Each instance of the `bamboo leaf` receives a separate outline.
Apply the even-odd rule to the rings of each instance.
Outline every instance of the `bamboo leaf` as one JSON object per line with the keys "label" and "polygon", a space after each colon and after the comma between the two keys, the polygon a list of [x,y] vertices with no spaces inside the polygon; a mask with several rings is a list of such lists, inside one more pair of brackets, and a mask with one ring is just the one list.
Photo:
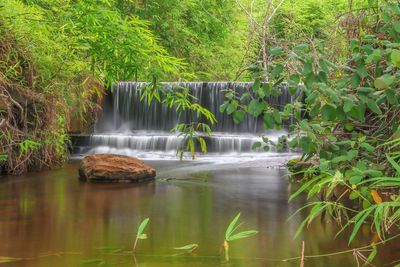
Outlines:
{"label": "bamboo leaf", "polygon": [[240,217],[241,214],[240,211],[230,223],[225,233],[225,239],[228,240],[234,229],[237,222]]}
{"label": "bamboo leaf", "polygon": [[142,239],[139,237],[143,237],[143,234],[144,230],[146,227],[149,221],[149,218],[145,218],[147,219],[144,219],[141,223],[138,228],[137,237],[137,238]]}

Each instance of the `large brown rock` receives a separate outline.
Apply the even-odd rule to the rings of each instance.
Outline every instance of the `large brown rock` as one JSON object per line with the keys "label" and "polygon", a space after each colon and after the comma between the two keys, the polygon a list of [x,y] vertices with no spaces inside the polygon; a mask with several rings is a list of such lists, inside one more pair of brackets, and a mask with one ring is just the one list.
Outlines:
{"label": "large brown rock", "polygon": [[90,182],[123,182],[127,183],[132,182],[140,182],[153,179],[156,175],[156,170],[137,158],[127,156],[110,154],[97,154],[87,156],[82,160],[79,172],[80,179]]}

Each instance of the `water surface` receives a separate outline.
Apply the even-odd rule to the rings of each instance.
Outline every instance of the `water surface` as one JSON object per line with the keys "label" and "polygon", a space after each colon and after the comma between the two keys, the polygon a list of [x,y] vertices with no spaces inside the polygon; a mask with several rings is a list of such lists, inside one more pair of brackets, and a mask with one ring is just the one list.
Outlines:
{"label": "water surface", "polygon": [[[22,258],[26,260],[7,264],[4,266],[150,266],[294,266],[299,266],[299,260],[283,261],[285,259],[299,256],[301,252],[301,241],[305,240],[305,255],[311,255],[329,253],[369,244],[372,238],[367,226],[350,248],[345,237],[334,238],[338,228],[333,224],[314,223],[296,239],[292,238],[306,212],[288,221],[289,216],[305,203],[301,199],[288,203],[288,197],[296,186],[289,183],[286,170],[278,167],[268,168],[266,162],[244,162],[203,160],[199,161],[154,160],[147,162],[158,170],[157,180],[146,184],[89,184],[78,181],[77,176],[79,163],[75,161],[58,170],[33,173],[19,177],[3,177],[0,181],[0,256]],[[219,256],[225,230],[230,221],[238,212],[242,212],[241,221],[245,222],[241,229],[258,229],[260,234],[250,238],[231,242],[231,260],[228,264]],[[352,253],[339,256],[307,259],[305,266],[357,266]],[[137,224],[145,217],[150,217],[150,223],[147,229],[148,239],[140,241],[135,258],[125,252],[131,249]],[[400,258],[400,245],[392,242],[379,252],[376,264],[380,266]],[[199,249],[192,255],[177,255],[173,248],[191,243],[199,243]]]}

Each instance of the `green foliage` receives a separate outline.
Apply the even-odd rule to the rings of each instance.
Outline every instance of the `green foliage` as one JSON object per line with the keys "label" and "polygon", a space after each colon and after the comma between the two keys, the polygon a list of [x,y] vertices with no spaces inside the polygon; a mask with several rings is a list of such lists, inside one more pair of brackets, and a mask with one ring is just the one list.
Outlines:
{"label": "green foliage", "polygon": [[184,246],[173,248],[176,250],[182,250],[186,252],[187,253],[191,253],[199,247],[199,245],[194,243],[193,244],[189,244]]}
{"label": "green foliage", "polygon": [[132,251],[135,253],[137,245],[138,240],[143,240],[147,239],[147,235],[144,231],[149,221],[149,218],[145,218],[140,224],[138,228],[134,243]]}
{"label": "green foliage", "polygon": [[225,235],[224,243],[223,244],[225,260],[229,262],[229,242],[236,240],[247,238],[257,234],[259,232],[255,230],[248,230],[240,232],[236,232],[237,230],[243,223],[237,224],[241,214],[239,212],[233,219],[230,223],[226,230]]}
{"label": "green foliage", "polygon": [[25,140],[19,144],[20,148],[20,153],[23,154],[27,154],[29,151],[38,149],[39,148],[41,144],[37,142],[27,139]]}
{"label": "green foliage", "polygon": [[166,49],[162,47],[149,27],[149,23],[134,16],[124,14],[116,7],[119,1],[64,1],[32,0],[26,1],[4,0],[0,7],[0,40],[2,49],[0,51],[0,124],[4,124],[0,130],[0,154],[7,154],[7,160],[1,161],[7,172],[18,174],[31,169],[57,166],[67,158],[67,131],[79,132],[90,131],[96,119],[104,88],[114,81],[139,79],[148,80],[193,77],[185,74],[186,65],[183,60],[169,55]]}
{"label": "green foliage", "polygon": [[[179,154],[181,160],[183,157],[185,152],[189,152],[193,160],[195,158],[196,144],[199,144],[201,153],[207,153],[207,149],[206,142],[203,135],[211,136],[211,129],[207,123],[216,124],[216,117],[207,109],[196,103],[198,99],[189,93],[189,89],[178,86],[174,86],[168,90],[164,90],[162,85],[154,81],[140,88],[142,92],[141,101],[146,101],[150,104],[153,100],[162,103],[171,109],[176,109],[179,118],[182,111],[188,111],[196,117],[198,122],[189,121],[188,123],[181,123],[176,125],[171,131],[178,134],[178,136],[182,137],[182,141],[177,150],[177,154]],[[205,120],[205,123],[200,121]],[[194,116],[188,116],[191,118]]]}
{"label": "green foliage", "polygon": [[258,231],[254,230],[249,230],[236,233],[236,231],[242,224],[243,223],[237,224],[241,214],[239,212],[230,223],[226,230],[225,235],[225,240],[229,242],[232,241],[245,238],[250,237],[258,233]]}
{"label": "green foliage", "polygon": [[120,1],[120,8],[127,14],[134,14],[150,22],[150,27],[159,38],[162,45],[167,49],[169,53],[177,57],[186,59],[190,64],[187,68],[196,75],[199,79],[206,80],[231,80],[235,78],[235,74],[242,66],[240,60],[244,55],[244,47],[247,30],[245,16],[238,10],[238,6],[234,0],[215,1],[205,0],[188,0],[184,1],[176,0],[154,0],[152,1],[138,1],[134,4],[128,3],[131,1]]}
{"label": "green foliage", "polygon": [[[400,19],[400,9],[397,4],[382,4],[377,12],[371,12],[365,20],[366,25],[360,39],[355,39],[350,42],[351,53],[345,64],[341,65],[330,60],[329,50],[323,41],[317,40],[295,46],[286,57],[278,46],[271,51],[273,57],[265,70],[259,72],[252,94],[248,93],[245,97],[231,93],[226,96],[225,106],[232,105],[254,117],[263,116],[265,129],[280,129],[285,121],[293,119],[291,138],[288,142],[289,147],[301,149],[303,153],[302,160],[311,162],[304,172],[314,177],[302,185],[299,190],[292,195],[291,199],[306,191],[309,200],[324,199],[305,206],[311,210],[299,230],[308,225],[321,214],[326,213],[340,222],[347,220],[346,227],[353,226],[353,231],[348,240],[352,241],[362,225],[368,220],[383,240],[392,227],[399,227],[399,198],[400,122],[400,105],[398,53],[400,45],[397,29],[397,24]],[[294,102],[280,108],[275,108],[269,105],[267,96],[281,94],[282,81],[287,79],[288,83],[284,85],[295,98]],[[352,210],[341,203],[351,200],[356,207]],[[266,79],[269,83],[259,83]]]}

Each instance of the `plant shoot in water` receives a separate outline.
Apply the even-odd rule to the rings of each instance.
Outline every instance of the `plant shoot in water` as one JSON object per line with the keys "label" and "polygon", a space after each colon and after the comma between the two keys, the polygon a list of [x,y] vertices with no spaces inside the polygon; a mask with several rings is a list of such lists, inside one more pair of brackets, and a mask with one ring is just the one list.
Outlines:
{"label": "plant shoot in water", "polygon": [[245,238],[250,237],[258,233],[258,231],[256,230],[248,230],[240,232],[236,232],[236,230],[244,223],[241,223],[237,224],[238,221],[240,217],[241,213],[238,213],[235,217],[230,223],[225,233],[225,239],[223,244],[225,259],[227,261],[229,261],[229,242],[236,240]]}
{"label": "plant shoot in water", "polygon": [[190,244],[180,247],[173,248],[176,250],[180,250],[185,252],[183,253],[187,253],[189,254],[195,251],[199,246],[198,244],[192,243],[194,244]]}
{"label": "plant shoot in water", "polygon": [[137,235],[136,235],[132,251],[132,253],[135,253],[138,240],[142,240],[147,239],[147,234],[144,233],[144,229],[145,229],[149,221],[149,218],[145,218],[140,224],[138,228]]}

